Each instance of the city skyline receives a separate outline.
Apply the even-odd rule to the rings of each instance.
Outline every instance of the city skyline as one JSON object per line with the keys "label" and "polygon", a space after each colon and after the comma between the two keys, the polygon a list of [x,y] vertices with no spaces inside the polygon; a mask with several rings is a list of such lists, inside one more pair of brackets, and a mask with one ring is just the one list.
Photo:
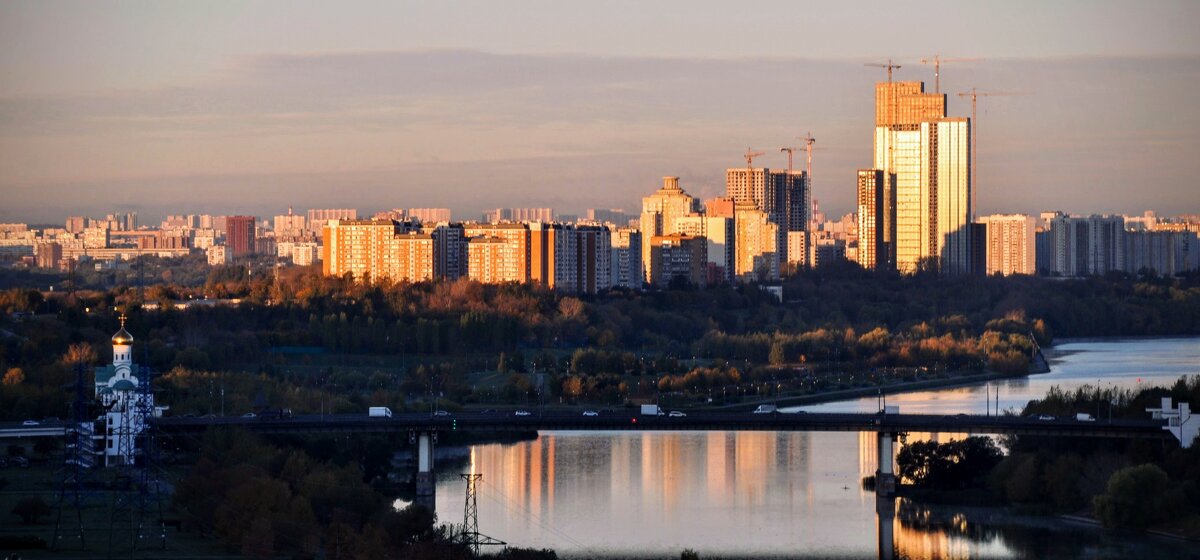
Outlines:
{"label": "city skyline", "polygon": [[[976,214],[1060,210],[1076,213],[1200,213],[1194,185],[1199,165],[1184,150],[1200,138],[1200,115],[1189,99],[1200,64],[1200,42],[1185,30],[1194,5],[1163,3],[1135,10],[1132,4],[1066,4],[1039,8],[1022,41],[998,41],[979,19],[1015,20],[1022,8],[953,8],[931,18],[931,24],[954,24],[940,45],[915,36],[898,44],[832,38],[812,21],[826,21],[835,29],[849,24],[840,7],[814,8],[787,21],[827,41],[804,48],[789,39],[775,47],[751,38],[738,46],[695,39],[673,46],[679,30],[654,37],[643,28],[674,14],[662,6],[649,10],[646,22],[627,30],[609,16],[591,25],[556,9],[540,25],[510,14],[514,28],[470,38],[462,31],[422,43],[423,32],[403,40],[347,40],[347,27],[362,20],[361,13],[330,23],[325,37],[283,39],[282,30],[310,29],[325,8],[307,5],[271,20],[267,4],[144,10],[141,22],[152,29],[133,29],[128,5],[97,16],[96,30],[80,31],[79,13],[33,4],[9,5],[1,67],[13,79],[0,86],[0,188],[6,200],[0,221],[58,222],[65,215],[136,211],[149,219],[178,212],[275,215],[287,207],[450,207],[459,218],[497,207],[545,206],[580,215],[586,207],[632,209],[665,175],[678,176],[700,200],[723,194],[725,168],[736,167],[746,146],[767,152],[757,165],[783,170],[787,157],[778,151],[809,131],[817,138],[812,195],[831,216],[854,210],[856,170],[871,160],[872,89],[885,72],[862,64],[894,58],[897,80],[933,82],[933,68],[919,61],[935,54],[980,58],[941,67],[948,116],[970,116],[970,101],[954,94],[971,88],[1027,94],[980,100]],[[376,8],[404,28],[423,21],[438,29],[440,7]],[[713,16],[683,15],[680,24],[705,39],[721,36],[711,23],[731,13],[720,9]],[[1094,28],[1050,36],[1053,16],[1074,10]],[[1158,31],[1110,40],[1099,32],[1132,21]],[[180,46],[136,57],[130,51],[152,47],[168,30],[181,33]],[[509,41],[523,25],[558,30],[538,40]],[[597,45],[598,37],[637,36],[644,48]],[[254,23],[274,23],[260,40],[247,39]],[[579,49],[563,46],[563,29],[579,32]],[[468,12],[481,18],[494,8],[476,6]],[[468,16],[461,23],[468,30],[484,24]]]}

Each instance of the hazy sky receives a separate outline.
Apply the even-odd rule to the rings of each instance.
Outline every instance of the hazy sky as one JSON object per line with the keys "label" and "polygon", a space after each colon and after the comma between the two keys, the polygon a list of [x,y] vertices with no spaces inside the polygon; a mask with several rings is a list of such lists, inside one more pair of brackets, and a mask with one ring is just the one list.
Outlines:
{"label": "hazy sky", "polygon": [[252,213],[267,217],[293,207],[356,207],[366,213],[393,207],[448,206],[462,219],[495,206],[551,206],[564,213],[609,206],[634,211],[665,175],[680,175],[684,189],[705,198],[722,194],[725,168],[743,166],[746,147],[770,152],[755,165],[786,167],[780,148],[811,131],[816,138],[814,197],[832,214],[852,209],[856,168],[870,166],[874,85],[884,71],[862,65],[892,58],[902,65],[895,79],[934,81],[932,68],[919,62],[932,54],[982,59],[943,65],[942,90],[950,93],[950,114],[970,116],[970,102],[952,94],[971,88],[1024,94],[981,99],[977,124],[979,213],[1060,209],[1071,212],[1200,212],[1200,107],[1200,2],[1085,2],[1081,1],[737,2],[443,2],[5,2],[0,5],[0,221],[58,222],[69,214],[136,210],[152,221],[169,212]]}

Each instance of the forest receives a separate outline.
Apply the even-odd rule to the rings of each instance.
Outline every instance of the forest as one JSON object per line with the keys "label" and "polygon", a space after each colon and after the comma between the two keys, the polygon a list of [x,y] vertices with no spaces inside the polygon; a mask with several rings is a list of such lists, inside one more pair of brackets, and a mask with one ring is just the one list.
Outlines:
{"label": "forest", "polygon": [[1070,280],[1036,278],[905,276],[875,273],[848,267],[798,273],[783,284],[783,302],[754,285],[576,296],[527,285],[485,285],[467,280],[416,283],[356,283],[347,278],[325,277],[315,267],[282,268],[271,274],[251,274],[243,267],[214,268],[202,285],[158,284],[69,292],[13,288],[0,292],[0,373],[0,416],[10,419],[63,416],[74,363],[96,366],[109,361],[109,339],[123,313],[134,336],[136,360],[155,369],[164,400],[178,413],[214,413],[213,393],[223,388],[225,413],[248,411],[260,394],[272,404],[302,411],[360,409],[370,403],[400,408],[434,397],[458,404],[548,401],[618,404],[670,392],[680,402],[699,404],[773,395],[799,395],[977,373],[1025,375],[1036,347],[1051,344],[1056,337],[1191,335],[1200,334],[1200,277],[1112,276]]}

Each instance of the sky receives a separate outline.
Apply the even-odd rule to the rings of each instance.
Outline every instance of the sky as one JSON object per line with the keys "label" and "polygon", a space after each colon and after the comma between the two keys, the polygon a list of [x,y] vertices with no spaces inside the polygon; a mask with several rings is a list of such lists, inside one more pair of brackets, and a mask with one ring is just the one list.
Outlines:
{"label": "sky", "polygon": [[980,98],[978,105],[977,213],[1061,211],[1076,213],[1200,213],[1200,111],[1195,96],[1200,77],[1200,3],[1192,1],[826,2],[562,1],[200,2],[7,1],[0,4],[0,222],[57,223],[68,215],[137,211],[143,223],[176,213],[249,213],[264,217],[312,207],[354,207],[366,214],[389,208],[450,207],[456,218],[475,218],[487,207],[549,206],[562,213],[583,213],[588,207],[640,210],[640,198],[658,188],[662,176],[681,176],[681,187],[701,199],[722,195],[725,168],[745,166],[745,149],[767,152],[754,165],[784,169],[787,157],[778,150],[810,132],[814,136],[813,196],[831,216],[853,210],[856,169],[871,166],[874,82],[885,79],[884,70],[864,65],[894,60],[896,80],[922,80],[933,90],[933,70],[922,58],[969,58],[941,66],[951,116],[971,116],[970,100],[955,94],[974,88],[1004,94]]}

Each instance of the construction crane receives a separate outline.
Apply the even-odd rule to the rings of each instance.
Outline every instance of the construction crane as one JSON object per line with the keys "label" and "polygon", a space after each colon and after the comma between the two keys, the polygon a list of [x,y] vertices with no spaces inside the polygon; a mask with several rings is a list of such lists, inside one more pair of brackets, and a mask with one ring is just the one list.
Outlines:
{"label": "construction crane", "polygon": [[1026,95],[1026,92],[982,92],[974,88],[967,92],[959,92],[956,96],[963,97],[970,97],[972,109],[971,116],[971,167],[970,171],[972,184],[971,193],[971,207],[973,213],[977,211],[975,204],[976,191],[978,190],[978,177],[976,173],[977,163],[977,142],[978,132],[977,109],[977,101],[979,97],[1004,96],[1015,96]]}
{"label": "construction crane", "polygon": [[808,224],[812,219],[812,208],[811,197],[813,180],[812,177],[812,162],[813,146],[816,140],[809,131],[806,137],[800,139],[805,142],[806,156],[806,187],[804,193],[804,210],[805,214],[804,221],[804,225],[807,230]]}
{"label": "construction crane", "polygon": [[807,153],[806,168],[806,173],[809,177],[809,181],[811,181],[811,173],[812,161],[813,145],[816,141],[809,131],[806,136],[798,139],[805,141],[805,148]]}
{"label": "construction crane", "polygon": [[892,81],[892,76],[893,70],[901,68],[900,65],[893,64],[891,59],[888,59],[887,64],[877,63],[866,63],[863,65],[874,67],[885,68],[887,71],[888,83],[890,84]]}
{"label": "construction crane", "polygon": [[922,59],[921,64],[933,64],[935,67],[935,93],[940,93],[940,67],[942,63],[951,62],[972,62],[982,60],[978,58],[941,58],[940,55],[935,55],[930,59]]}
{"label": "construction crane", "polygon": [[765,152],[755,152],[749,147],[744,155],[747,162],[747,170],[752,169],[752,163],[753,159],[760,156],[765,155]]}
{"label": "construction crane", "polygon": [[782,152],[786,152],[788,155],[788,165],[787,169],[790,174],[793,170],[793,154],[795,150],[800,149],[795,147],[784,147],[779,149]]}

